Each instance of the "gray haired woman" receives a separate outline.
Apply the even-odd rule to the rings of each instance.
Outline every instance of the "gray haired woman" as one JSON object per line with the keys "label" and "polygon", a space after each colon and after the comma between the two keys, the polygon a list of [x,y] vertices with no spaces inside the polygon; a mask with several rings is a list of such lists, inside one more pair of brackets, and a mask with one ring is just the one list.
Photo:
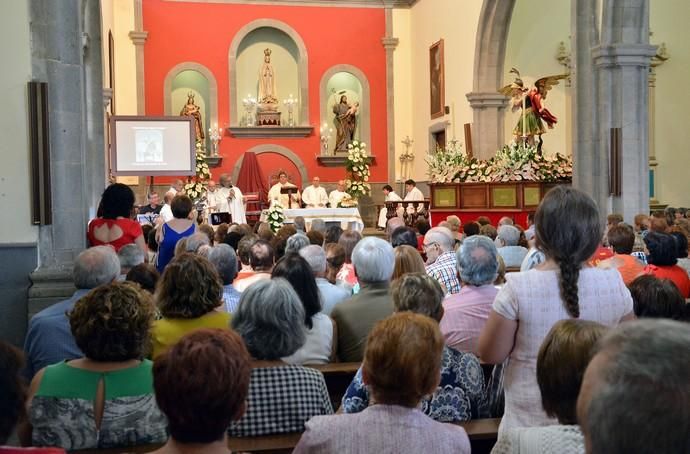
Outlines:
{"label": "gray haired woman", "polygon": [[275,433],[300,432],[304,430],[304,423],[314,416],[334,413],[332,407],[323,375],[318,371],[306,367],[288,365],[279,359],[293,355],[306,341],[305,313],[302,303],[290,284],[283,278],[257,281],[242,293],[237,311],[232,320],[232,326],[242,338],[254,361],[247,401],[247,410],[243,417],[229,428],[229,435],[239,437],[259,436]]}

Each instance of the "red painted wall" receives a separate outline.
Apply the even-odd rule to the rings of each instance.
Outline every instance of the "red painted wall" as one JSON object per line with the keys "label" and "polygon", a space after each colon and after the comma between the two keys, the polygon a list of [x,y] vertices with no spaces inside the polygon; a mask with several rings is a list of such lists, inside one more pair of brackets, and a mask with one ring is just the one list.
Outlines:
{"label": "red painted wall", "polygon": [[381,39],[385,34],[385,18],[383,9],[297,6],[241,5],[234,4],[168,2],[160,0],[145,0],[143,4],[144,30],[149,32],[145,47],[145,90],[147,115],[160,115],[164,113],[163,90],[164,78],[171,68],[182,62],[197,62],[208,68],[215,76],[218,86],[218,124],[224,126],[230,125],[228,53],[232,40],[241,28],[256,19],[267,18],[281,21],[292,27],[302,38],[307,49],[309,86],[309,122],[315,129],[315,133],[306,138],[278,139],[242,139],[232,137],[226,132],[220,144],[220,153],[223,158],[222,168],[211,169],[215,178],[223,172],[231,172],[236,161],[245,151],[257,145],[271,143],[284,146],[300,156],[308,170],[309,177],[319,175],[323,181],[335,181],[344,177],[346,171],[341,167],[330,168],[319,166],[316,160],[319,150],[320,99],[319,87],[322,76],[330,67],[339,64],[349,64],[358,68],[367,76],[370,86],[371,136],[369,150],[377,156],[376,163],[371,169],[371,182],[387,182],[386,85],[386,61]]}

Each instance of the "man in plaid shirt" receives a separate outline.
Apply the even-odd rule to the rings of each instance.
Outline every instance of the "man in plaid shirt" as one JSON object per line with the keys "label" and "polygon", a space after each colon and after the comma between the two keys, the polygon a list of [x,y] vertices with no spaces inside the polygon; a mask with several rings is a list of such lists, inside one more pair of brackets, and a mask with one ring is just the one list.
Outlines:
{"label": "man in plaid shirt", "polygon": [[444,227],[436,227],[429,230],[424,238],[423,247],[427,257],[427,263],[426,270],[427,274],[436,279],[444,288],[447,294],[454,294],[460,292],[460,283],[457,275],[456,266],[457,262],[454,247],[455,240],[451,231]]}

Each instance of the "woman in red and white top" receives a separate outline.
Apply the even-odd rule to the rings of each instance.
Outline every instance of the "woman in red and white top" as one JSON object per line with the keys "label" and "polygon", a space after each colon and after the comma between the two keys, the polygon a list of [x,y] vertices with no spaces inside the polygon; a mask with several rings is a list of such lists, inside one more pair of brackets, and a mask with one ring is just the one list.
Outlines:
{"label": "woman in red and white top", "polygon": [[678,253],[677,248],[676,239],[670,234],[651,231],[645,236],[644,240],[645,246],[648,252],[647,257],[647,261],[648,265],[644,268],[644,273],[653,275],[658,278],[671,280],[678,288],[684,298],[690,298],[690,280],[686,271],[677,264]]}
{"label": "woman in red and white top", "polygon": [[107,187],[103,193],[101,199],[98,217],[89,222],[87,235],[90,246],[109,245],[117,251],[125,245],[134,243],[146,253],[146,244],[140,224],[131,218],[135,197],[133,192],[129,186],[119,183],[114,183]]}

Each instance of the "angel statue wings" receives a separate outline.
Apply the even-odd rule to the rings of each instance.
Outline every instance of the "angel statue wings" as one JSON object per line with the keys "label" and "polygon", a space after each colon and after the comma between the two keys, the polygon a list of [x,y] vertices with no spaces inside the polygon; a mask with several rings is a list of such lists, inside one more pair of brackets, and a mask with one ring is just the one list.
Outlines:
{"label": "angel statue wings", "polygon": [[510,72],[516,75],[515,79],[511,84],[504,86],[498,92],[511,98],[513,112],[521,110],[521,115],[513,131],[516,141],[520,138],[531,145],[537,145],[537,149],[540,155],[543,142],[542,136],[546,131],[544,122],[550,130],[557,123],[557,119],[549,110],[544,107],[544,102],[550,89],[557,84],[559,80],[567,78],[567,74],[555,75],[544,77],[537,80],[532,88],[527,88],[522,80],[519,71],[513,67]]}

